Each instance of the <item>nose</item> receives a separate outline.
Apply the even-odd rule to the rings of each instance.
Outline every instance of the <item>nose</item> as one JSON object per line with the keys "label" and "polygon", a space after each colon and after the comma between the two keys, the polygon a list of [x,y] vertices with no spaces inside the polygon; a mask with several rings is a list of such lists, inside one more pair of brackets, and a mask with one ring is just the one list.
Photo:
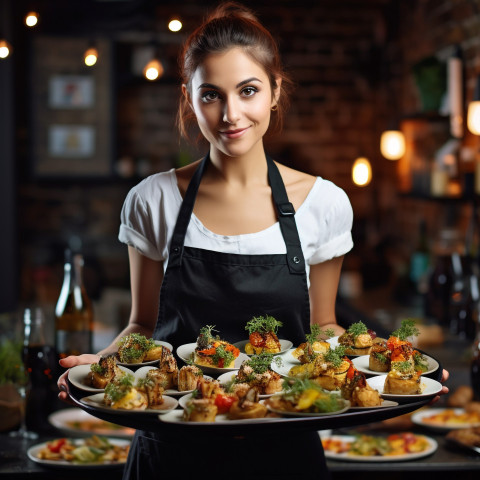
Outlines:
{"label": "nose", "polygon": [[240,111],[239,106],[234,98],[229,97],[225,102],[224,106],[223,117],[223,121],[232,125],[236,124],[240,118]]}

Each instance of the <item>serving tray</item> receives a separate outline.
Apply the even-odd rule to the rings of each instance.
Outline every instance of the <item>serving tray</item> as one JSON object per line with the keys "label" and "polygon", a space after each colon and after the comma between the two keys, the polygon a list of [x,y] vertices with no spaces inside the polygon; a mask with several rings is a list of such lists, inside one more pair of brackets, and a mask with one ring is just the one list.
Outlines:
{"label": "serving tray", "polygon": [[[228,435],[226,436],[274,435],[304,431],[313,431],[351,427],[380,421],[412,412],[424,406],[430,402],[430,398],[389,407],[367,410],[350,410],[344,413],[314,417],[299,417],[289,418],[285,417],[273,418],[259,422],[249,421],[244,423],[236,422],[230,425],[226,422],[209,424],[190,422],[172,423],[162,422],[157,418],[137,414],[133,412],[131,414],[108,412],[80,402],[86,392],[79,389],[69,382],[69,394],[71,399],[78,407],[94,416],[107,421],[136,429],[156,432],[169,437],[174,436],[184,437]],[[442,367],[439,362],[439,368],[434,372],[425,376],[440,381],[442,376]]]}

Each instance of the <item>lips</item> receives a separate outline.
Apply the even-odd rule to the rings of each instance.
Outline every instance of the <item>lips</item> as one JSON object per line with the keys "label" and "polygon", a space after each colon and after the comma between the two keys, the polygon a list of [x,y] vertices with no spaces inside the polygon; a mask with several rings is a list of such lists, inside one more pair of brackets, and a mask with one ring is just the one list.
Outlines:
{"label": "lips", "polygon": [[221,131],[220,132],[221,135],[232,139],[241,137],[248,129],[250,127],[246,127],[246,128],[237,129],[233,130]]}

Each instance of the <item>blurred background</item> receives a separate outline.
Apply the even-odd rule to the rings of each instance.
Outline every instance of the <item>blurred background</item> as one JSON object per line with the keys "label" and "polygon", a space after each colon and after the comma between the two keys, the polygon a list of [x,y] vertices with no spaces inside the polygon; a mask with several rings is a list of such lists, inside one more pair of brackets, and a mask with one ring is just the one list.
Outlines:
{"label": "blurred background", "polygon": [[[474,123],[467,128],[467,114],[480,93],[474,91],[480,71],[480,0],[257,0],[241,2],[252,7],[279,43],[285,65],[296,85],[283,133],[268,139],[267,151],[280,162],[333,181],[347,192],[354,209],[354,250],[346,256],[340,289],[340,317],[350,318],[352,306],[390,328],[392,320],[388,307],[391,302],[466,337],[473,335],[474,313],[463,325],[446,317],[438,302],[459,292],[471,310],[476,307],[478,249],[476,203],[480,190],[478,136]],[[52,336],[54,310],[63,280],[64,249],[68,247],[84,254],[84,285],[93,303],[98,333],[105,326],[107,336],[127,324],[129,311],[129,280],[127,250],[117,239],[121,206],[128,190],[146,176],[194,161],[206,151],[203,145],[188,145],[176,134],[175,119],[180,89],[176,58],[186,37],[217,2],[189,0],[0,0],[0,199],[0,310],[5,317],[31,304],[43,308]],[[380,151],[382,135],[386,130],[401,132],[399,152]],[[157,78],[146,79],[145,68],[150,61],[159,71]],[[26,24],[26,16],[33,11],[38,19],[32,27]],[[85,54],[94,52],[97,61],[89,66]],[[168,26],[175,19],[177,27]]]}

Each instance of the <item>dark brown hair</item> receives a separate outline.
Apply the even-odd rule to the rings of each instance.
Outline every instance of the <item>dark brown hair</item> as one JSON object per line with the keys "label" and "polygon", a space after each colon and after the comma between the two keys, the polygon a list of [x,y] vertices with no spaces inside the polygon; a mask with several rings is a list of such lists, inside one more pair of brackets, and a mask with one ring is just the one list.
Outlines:
{"label": "dark brown hair", "polygon": [[[276,78],[281,78],[280,93],[277,110],[273,112],[272,121],[272,127],[275,131],[281,129],[285,112],[288,105],[288,92],[292,83],[284,70],[281,62],[277,44],[268,30],[260,24],[256,16],[247,8],[234,2],[228,2],[220,5],[213,12],[189,37],[186,42],[179,60],[182,83],[190,90],[192,77],[198,67],[208,55],[225,52],[235,47],[239,47],[265,70],[270,80],[272,95],[277,86]],[[182,136],[188,139],[188,127],[196,119],[186,98],[182,94],[177,119],[177,124]]]}

